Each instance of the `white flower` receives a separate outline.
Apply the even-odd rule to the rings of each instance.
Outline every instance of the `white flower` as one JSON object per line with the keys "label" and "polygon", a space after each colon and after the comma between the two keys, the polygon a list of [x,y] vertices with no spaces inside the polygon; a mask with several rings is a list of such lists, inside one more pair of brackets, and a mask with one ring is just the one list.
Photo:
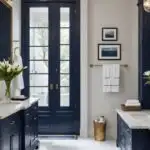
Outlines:
{"label": "white flower", "polygon": [[5,61],[5,65],[8,66],[9,65],[9,61]]}
{"label": "white flower", "polygon": [[0,66],[3,67],[5,67],[5,63],[4,62],[0,62]]}
{"label": "white flower", "polygon": [[147,71],[145,72],[144,73],[145,76],[150,76],[150,71]]}
{"label": "white flower", "polygon": [[19,67],[18,66],[17,64],[13,64],[12,67],[13,70],[17,70],[15,69]]}
{"label": "white flower", "polygon": [[11,67],[8,67],[7,69],[7,73],[10,73],[11,71]]}

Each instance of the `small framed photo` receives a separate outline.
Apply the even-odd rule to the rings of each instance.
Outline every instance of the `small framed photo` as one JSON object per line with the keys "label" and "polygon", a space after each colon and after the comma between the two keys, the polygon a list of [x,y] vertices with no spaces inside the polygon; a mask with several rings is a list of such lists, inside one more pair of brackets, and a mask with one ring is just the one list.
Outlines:
{"label": "small framed photo", "polygon": [[102,28],[102,41],[118,41],[118,28]]}
{"label": "small framed photo", "polygon": [[98,60],[121,60],[121,44],[98,44]]}

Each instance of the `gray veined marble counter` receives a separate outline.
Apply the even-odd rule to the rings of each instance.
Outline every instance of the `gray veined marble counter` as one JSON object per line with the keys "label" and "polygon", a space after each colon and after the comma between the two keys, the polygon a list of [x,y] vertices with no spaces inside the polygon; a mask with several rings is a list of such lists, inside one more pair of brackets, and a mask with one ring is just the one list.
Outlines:
{"label": "gray veined marble counter", "polygon": [[120,116],[125,122],[129,127],[129,128],[134,129],[149,129],[150,131],[150,110],[134,111],[123,111],[119,109],[117,109],[117,112]]}
{"label": "gray veined marble counter", "polygon": [[31,97],[30,98],[24,101],[13,101],[10,103],[4,103],[0,102],[0,119],[3,119],[21,110],[27,109],[28,108],[33,104],[39,100],[39,98],[35,98]]}

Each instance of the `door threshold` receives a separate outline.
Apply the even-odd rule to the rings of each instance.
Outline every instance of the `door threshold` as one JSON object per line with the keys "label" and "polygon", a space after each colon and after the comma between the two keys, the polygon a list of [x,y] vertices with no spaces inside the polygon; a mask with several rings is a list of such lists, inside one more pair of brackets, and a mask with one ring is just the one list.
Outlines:
{"label": "door threshold", "polygon": [[57,140],[61,139],[59,140],[70,139],[78,139],[78,136],[76,135],[39,135],[39,139],[41,140],[50,139],[54,140],[52,139],[56,140],[55,139]]}

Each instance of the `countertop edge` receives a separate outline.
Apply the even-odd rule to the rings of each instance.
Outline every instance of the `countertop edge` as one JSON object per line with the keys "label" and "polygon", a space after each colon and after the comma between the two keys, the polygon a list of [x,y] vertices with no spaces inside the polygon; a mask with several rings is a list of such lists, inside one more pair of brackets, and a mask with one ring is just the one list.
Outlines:
{"label": "countertop edge", "polygon": [[[134,121],[130,116],[129,114],[131,113],[135,113],[135,111],[124,111],[120,109],[116,109],[117,114],[119,114],[119,116],[123,119],[130,129],[134,130],[138,129],[137,130],[143,129],[141,130],[150,130],[150,124],[149,126],[145,125],[135,125],[130,122],[134,122]],[[144,112],[144,110],[142,111],[138,111],[138,114],[140,112]]]}
{"label": "countertop edge", "polygon": [[[27,109],[37,102],[38,102],[40,98],[34,98],[32,97],[28,99],[23,101],[13,101],[12,102],[13,105],[11,110],[5,112],[1,115],[0,113],[0,120],[2,120],[18,112],[22,110],[26,110]],[[4,107],[2,102],[0,105],[1,108],[1,106],[6,108],[6,111],[8,106],[6,106],[8,104],[5,104],[5,106]],[[17,104],[15,104],[15,102],[19,103]]]}

